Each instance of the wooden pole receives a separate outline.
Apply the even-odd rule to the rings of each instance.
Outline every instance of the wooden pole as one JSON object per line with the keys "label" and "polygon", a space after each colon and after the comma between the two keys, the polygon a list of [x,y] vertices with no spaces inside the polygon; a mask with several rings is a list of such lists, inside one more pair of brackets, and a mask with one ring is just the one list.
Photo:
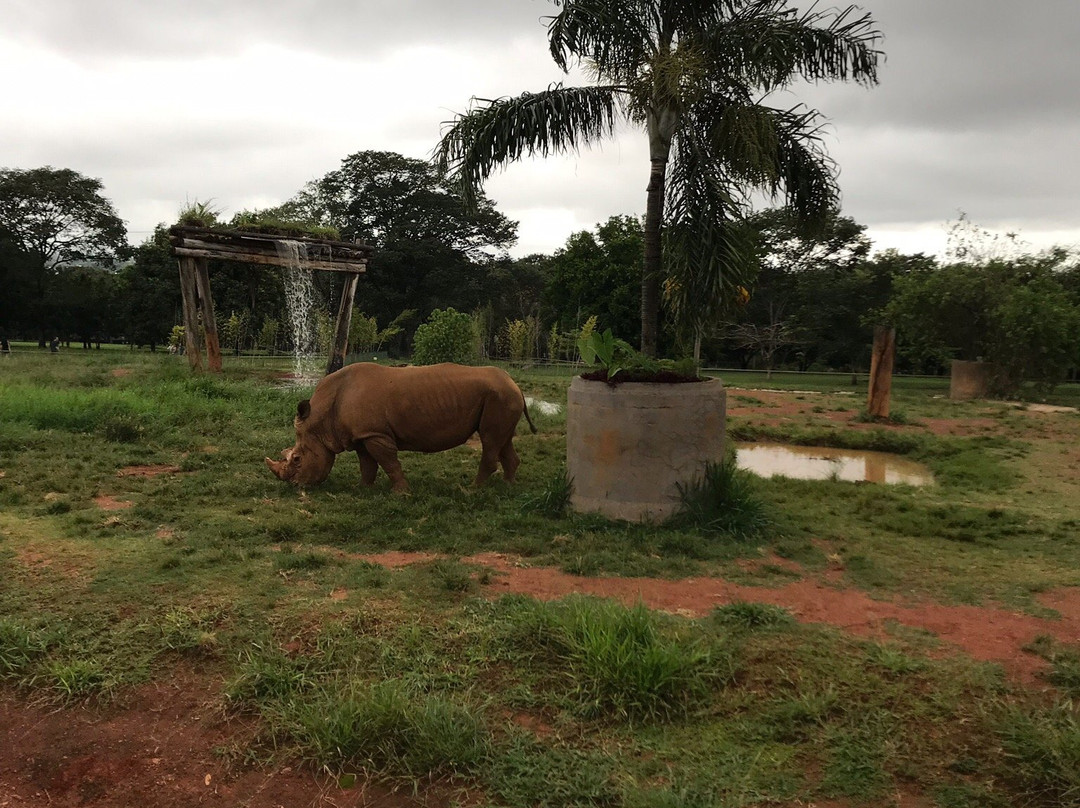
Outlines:
{"label": "wooden pole", "polygon": [[890,411],[891,384],[895,355],[895,329],[885,326],[875,326],[874,339],[871,362],[867,409],[870,417],[888,419]]}
{"label": "wooden pole", "polygon": [[183,313],[185,333],[185,349],[191,369],[195,371],[202,371],[202,362],[198,339],[198,324],[196,294],[196,272],[193,258],[185,257],[180,257],[178,263],[183,306]]}
{"label": "wooden pole", "polygon": [[346,353],[354,299],[359,277],[358,272],[346,276],[339,307],[334,338],[327,369],[327,375],[343,367]]}
{"label": "wooden pole", "polygon": [[204,258],[193,259],[196,272],[196,277],[206,341],[207,361],[210,371],[220,373],[222,368],[222,361],[218,334],[208,272],[208,261]]}

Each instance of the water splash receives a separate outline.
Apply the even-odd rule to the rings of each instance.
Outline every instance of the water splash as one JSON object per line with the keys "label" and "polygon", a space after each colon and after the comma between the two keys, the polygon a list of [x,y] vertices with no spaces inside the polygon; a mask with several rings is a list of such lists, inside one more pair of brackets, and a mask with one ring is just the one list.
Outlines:
{"label": "water splash", "polygon": [[286,265],[283,272],[288,319],[290,324],[294,353],[294,378],[299,383],[319,377],[315,318],[316,292],[312,272],[307,266],[308,255],[306,244],[295,240],[279,239],[274,243],[279,256]]}

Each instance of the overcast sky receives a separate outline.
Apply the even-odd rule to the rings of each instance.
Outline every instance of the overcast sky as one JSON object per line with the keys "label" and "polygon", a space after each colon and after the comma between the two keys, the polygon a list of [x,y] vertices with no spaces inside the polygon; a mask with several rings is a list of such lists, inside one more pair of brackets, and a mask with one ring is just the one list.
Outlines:
{"label": "overcast sky", "polygon": [[[547,0],[183,0],[3,0],[0,33],[0,168],[66,167],[100,179],[137,244],[159,223],[172,221],[188,201],[210,201],[225,213],[278,204],[355,152],[372,148],[426,159],[440,136],[440,124],[467,107],[472,96],[491,98],[543,88],[563,78],[547,54],[543,19],[555,7]],[[880,87],[823,84],[773,99],[778,106],[806,102],[831,120],[826,143],[840,167],[844,213],[867,226],[876,246],[938,253],[944,246],[945,225],[962,211],[983,228],[1017,232],[1034,246],[1080,243],[1080,79],[1080,0],[987,3],[983,0],[863,0],[884,35]],[[520,222],[518,254],[554,251],[575,231],[589,228],[613,215],[643,213],[648,162],[643,134],[631,129],[599,150],[511,167],[488,183],[487,191],[506,215]]]}

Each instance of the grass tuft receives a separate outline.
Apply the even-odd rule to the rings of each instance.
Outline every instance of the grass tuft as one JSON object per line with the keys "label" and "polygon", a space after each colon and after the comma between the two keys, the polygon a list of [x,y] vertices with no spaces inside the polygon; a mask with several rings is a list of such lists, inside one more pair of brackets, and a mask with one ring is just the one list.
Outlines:
{"label": "grass tuft", "polygon": [[759,496],[752,475],[736,467],[734,460],[729,458],[717,464],[708,464],[702,476],[684,485],[679,483],[680,509],[670,522],[671,526],[696,528],[706,533],[726,536],[742,541],[763,535],[771,528],[767,505]]}
{"label": "grass tuft", "polygon": [[304,701],[283,701],[272,710],[271,723],[291,739],[304,756],[334,770],[358,766],[394,774],[414,777],[444,774],[464,774],[478,769],[488,755],[489,737],[480,719],[469,709],[436,696],[411,694],[395,681],[372,685],[344,682],[318,688]]}
{"label": "grass tuft", "polygon": [[524,613],[525,633],[540,648],[545,646],[557,656],[571,685],[571,694],[585,715],[616,717],[631,721],[666,719],[686,714],[692,705],[704,697],[714,683],[731,676],[734,665],[729,655],[682,635],[639,602],[631,609],[610,601],[574,597],[555,604],[537,604],[531,614]]}
{"label": "grass tuft", "polygon": [[795,619],[787,609],[772,604],[737,601],[732,603],[717,607],[712,611],[712,619],[724,626],[751,630],[781,628],[795,626]]}
{"label": "grass tuft", "polygon": [[570,504],[573,485],[565,469],[561,469],[558,473],[551,476],[539,492],[526,494],[522,500],[522,509],[554,518],[564,517]]}
{"label": "grass tuft", "polygon": [[1080,804],[1080,722],[1077,717],[1076,708],[1071,702],[1060,702],[1048,708],[1029,711],[1017,706],[1003,708],[998,718],[997,729],[1007,761],[1006,777],[1029,796],[1032,804],[1052,806]]}
{"label": "grass tuft", "polygon": [[46,651],[48,644],[46,637],[40,632],[28,628],[21,624],[7,618],[0,618],[0,679],[17,677],[24,672]]}

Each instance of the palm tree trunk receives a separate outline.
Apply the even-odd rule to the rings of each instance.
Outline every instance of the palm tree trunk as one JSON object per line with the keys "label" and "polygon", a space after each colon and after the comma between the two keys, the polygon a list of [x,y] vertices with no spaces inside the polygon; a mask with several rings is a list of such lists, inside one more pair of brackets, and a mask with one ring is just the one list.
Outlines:
{"label": "palm tree trunk", "polygon": [[641,300],[641,352],[648,356],[656,356],[658,347],[660,284],[662,265],[661,234],[667,157],[652,157],[649,185],[647,191],[647,203],[644,227],[644,259]]}
{"label": "palm tree trunk", "polygon": [[663,266],[662,257],[662,228],[664,211],[666,172],[672,141],[678,122],[678,111],[658,102],[647,115],[651,166],[647,195],[647,202],[644,226],[644,254],[641,302],[641,352],[648,356],[656,356],[658,349],[660,290]]}

